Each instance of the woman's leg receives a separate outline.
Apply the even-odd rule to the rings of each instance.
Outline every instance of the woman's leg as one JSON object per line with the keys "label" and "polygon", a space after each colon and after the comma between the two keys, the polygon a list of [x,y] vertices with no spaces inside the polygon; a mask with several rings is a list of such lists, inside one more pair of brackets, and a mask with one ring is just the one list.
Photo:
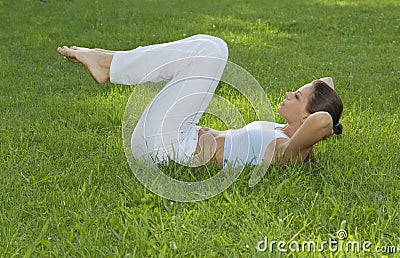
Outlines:
{"label": "woman's leg", "polygon": [[200,34],[176,41],[160,44],[146,46],[137,48],[129,51],[116,51],[111,64],[110,73],[110,82],[115,83],[129,85],[151,82],[168,81],[172,80],[183,71],[187,69],[187,64],[195,62],[199,60],[201,61],[201,57],[208,57],[208,62],[212,59],[227,59],[227,48],[226,43],[222,40],[212,36]]}
{"label": "woman's leg", "polygon": [[206,35],[197,35],[179,41],[137,48],[130,51],[103,51],[75,47],[67,48],[68,47],[58,48],[58,52],[72,61],[77,61],[83,63],[97,82],[102,83],[109,80],[113,83],[124,84],[128,85],[148,82],[169,81],[166,85],[147,107],[138,122],[132,137],[132,150],[135,158],[144,158],[150,157],[161,160],[166,160],[167,156],[180,162],[189,163],[197,143],[197,129],[196,124],[207,107],[222,75],[228,56],[227,46],[224,41],[218,38]]}
{"label": "woman's leg", "polygon": [[[174,71],[173,65],[167,65],[172,61],[193,56],[212,56],[214,48],[212,47],[207,49],[207,44],[203,41],[213,41],[220,46],[219,51],[226,49],[226,45],[221,39],[206,35],[201,34],[173,42],[139,47],[130,51],[118,51],[106,50],[98,48],[93,49],[74,46],[70,47],[64,46],[57,49],[58,53],[62,55],[72,62],[79,62],[86,66],[89,71],[97,83],[104,83],[110,80],[110,67],[113,62],[117,68],[110,82],[128,85],[144,83],[150,81],[154,82],[172,79]],[[164,68],[164,75],[168,74],[170,76],[159,76],[159,78],[149,78],[148,76],[152,71],[155,76],[157,73],[151,69],[161,68],[162,65]],[[132,78],[120,78],[124,76],[129,76],[136,75]],[[116,58],[114,53],[118,53]],[[169,73],[165,72],[169,69]]]}
{"label": "woman's leg", "polygon": [[110,81],[114,83],[131,84],[139,84],[147,82],[169,81],[146,108],[138,122],[131,139],[131,145],[134,157],[144,159],[150,158],[162,161],[171,158],[178,162],[186,164],[190,163],[197,144],[198,129],[196,125],[209,103],[221,77],[227,60],[227,46],[221,39],[204,35],[198,35],[185,39],[168,43],[138,48],[132,51],[116,52],[110,67]]}

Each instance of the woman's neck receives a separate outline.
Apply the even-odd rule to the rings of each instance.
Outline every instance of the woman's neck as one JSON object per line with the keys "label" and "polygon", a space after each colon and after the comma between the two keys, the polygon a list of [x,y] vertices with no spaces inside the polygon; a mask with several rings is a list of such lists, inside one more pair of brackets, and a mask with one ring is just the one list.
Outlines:
{"label": "woman's neck", "polygon": [[301,123],[290,123],[286,124],[282,129],[279,129],[285,134],[291,138],[294,134],[299,128],[301,125]]}

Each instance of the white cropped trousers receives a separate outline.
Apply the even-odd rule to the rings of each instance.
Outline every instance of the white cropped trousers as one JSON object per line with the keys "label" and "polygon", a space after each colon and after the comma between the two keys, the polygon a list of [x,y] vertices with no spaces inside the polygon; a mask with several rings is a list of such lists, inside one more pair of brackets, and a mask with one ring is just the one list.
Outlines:
{"label": "white cropped trousers", "polygon": [[228,57],[228,51],[226,43],[219,38],[206,35],[197,35],[185,39],[168,43],[139,47],[130,51],[120,51],[116,52],[111,63],[110,72],[110,81],[113,83],[129,85],[164,81],[168,82],[165,86],[147,106],[136,126],[131,139],[131,146],[134,158],[150,159],[156,162],[166,161],[170,158],[182,164],[190,165],[198,140],[198,122],[210,102],[224,70]]}

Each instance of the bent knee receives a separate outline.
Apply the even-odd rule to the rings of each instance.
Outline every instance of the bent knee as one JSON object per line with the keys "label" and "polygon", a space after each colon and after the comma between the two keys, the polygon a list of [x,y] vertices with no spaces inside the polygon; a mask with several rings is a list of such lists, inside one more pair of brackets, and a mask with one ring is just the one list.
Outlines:
{"label": "bent knee", "polygon": [[222,59],[227,60],[228,56],[228,48],[226,42],[220,38],[208,35],[198,35],[199,45],[199,54],[201,54],[205,56],[217,57]]}

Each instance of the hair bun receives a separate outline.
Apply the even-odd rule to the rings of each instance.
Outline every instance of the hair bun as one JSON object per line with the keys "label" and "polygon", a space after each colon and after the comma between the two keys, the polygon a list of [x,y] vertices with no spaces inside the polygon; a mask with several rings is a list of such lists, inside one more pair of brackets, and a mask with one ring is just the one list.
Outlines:
{"label": "hair bun", "polygon": [[339,122],[333,127],[333,131],[335,135],[336,134],[338,135],[342,134],[343,130],[343,125]]}

